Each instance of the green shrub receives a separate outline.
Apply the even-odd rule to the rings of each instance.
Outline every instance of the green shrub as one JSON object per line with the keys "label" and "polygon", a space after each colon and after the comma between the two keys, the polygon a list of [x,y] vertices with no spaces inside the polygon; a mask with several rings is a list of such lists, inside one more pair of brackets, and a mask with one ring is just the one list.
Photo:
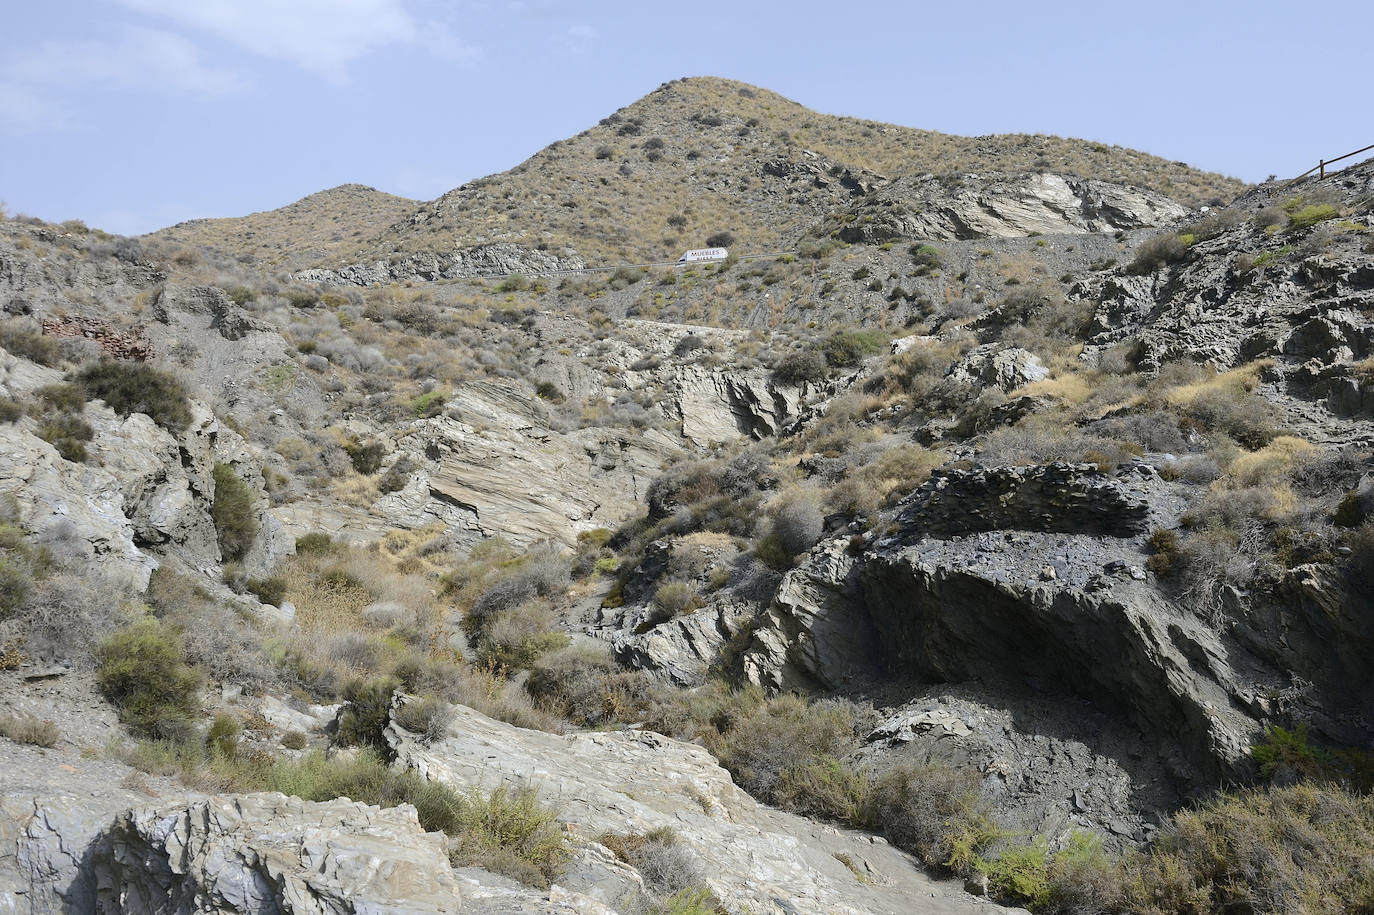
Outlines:
{"label": "green shrub", "polygon": [[1290,212],[1288,226],[1290,230],[1297,231],[1305,229],[1324,221],[1339,217],[1339,208],[1329,204],[1310,204],[1296,209]]}
{"label": "green shrub", "polygon": [[216,530],[220,548],[226,560],[237,560],[242,558],[251,547],[258,533],[258,524],[255,516],[252,491],[229,464],[217,463],[212,471],[215,490],[211,508],[211,517]]}
{"label": "green shrub", "polygon": [[157,619],[145,618],[115,633],[96,647],[97,683],[104,694],[115,705],[120,719],[136,734],[160,739],[183,740],[190,736],[192,719],[200,710],[199,699],[200,677],[185,663],[180,638]]}
{"label": "green shrub", "polygon": [[1023,905],[1035,910],[1043,909],[1050,901],[1051,893],[1048,876],[1049,856],[1047,844],[1039,838],[1029,843],[1013,845],[1003,850],[991,860],[980,862],[981,868],[987,874],[990,894],[1001,900]]}
{"label": "green shrub", "polygon": [[810,817],[834,820],[853,825],[862,824],[869,804],[872,784],[868,776],[854,769],[847,763],[823,754],[812,761],[788,767],[782,771],[774,796],[777,804],[782,808]]}
{"label": "green shrub", "polygon": [[916,269],[917,275],[924,275],[942,266],[942,258],[939,250],[928,244],[917,244],[908,249]]}
{"label": "green shrub", "polygon": [[125,416],[135,413],[144,413],[169,432],[179,433],[189,425],[191,418],[190,405],[185,385],[173,375],[141,363],[104,359],[85,367],[77,374],[76,381],[83,387],[90,398],[99,398],[118,414]]}
{"label": "green shrub", "polygon": [[280,742],[283,747],[294,750],[303,750],[307,745],[308,739],[306,734],[302,731],[298,730],[290,730],[282,735]]}
{"label": "green shrub", "polygon": [[1125,867],[1122,860],[1111,857],[1104,851],[1101,840],[1091,833],[1076,829],[1070,832],[1066,846],[1054,854],[1048,867],[1049,901],[1047,908],[1051,911],[1067,913],[1116,912],[1123,909],[1126,888]]}
{"label": "green shrub", "polygon": [[1358,795],[1337,787],[1303,783],[1288,787],[1220,795],[1197,809],[1178,812],[1147,854],[1129,863],[1127,911],[1149,915],[1172,913],[1341,913],[1370,912],[1374,897],[1374,798]]}
{"label": "green shrub", "polygon": [[66,383],[43,386],[35,392],[45,405],[59,411],[74,413],[80,413],[84,408],[87,401],[87,396],[83,388],[75,384]]}
{"label": "green shrub", "polygon": [[265,578],[249,579],[246,584],[246,589],[265,604],[280,606],[285,597],[288,586],[287,578],[281,576],[272,576]]}
{"label": "green shrub", "polygon": [[242,724],[236,716],[226,712],[219,712],[215,716],[205,736],[205,743],[207,750],[214,754],[227,757],[232,757],[237,754],[239,740],[243,729]]}
{"label": "green shrub", "polygon": [[448,391],[440,390],[418,395],[411,400],[409,406],[409,413],[416,418],[429,418],[440,415],[448,398]]}
{"label": "green shrub", "polygon": [[810,704],[800,697],[784,694],[755,707],[731,727],[715,749],[722,765],[730,771],[738,784],[753,796],[767,803],[781,803],[779,791],[786,777],[790,799],[810,805],[811,800],[798,790],[807,779],[800,775],[785,776],[789,769],[817,765],[827,769],[830,762],[841,758],[855,747],[853,710],[848,704],[827,700]]}
{"label": "green shrub", "polygon": [[347,703],[339,717],[335,740],[339,745],[369,747],[384,755],[390,754],[390,748],[385,738],[384,731],[389,721],[392,700],[397,684],[394,679],[382,678],[368,681],[354,679],[344,687],[343,696]]}

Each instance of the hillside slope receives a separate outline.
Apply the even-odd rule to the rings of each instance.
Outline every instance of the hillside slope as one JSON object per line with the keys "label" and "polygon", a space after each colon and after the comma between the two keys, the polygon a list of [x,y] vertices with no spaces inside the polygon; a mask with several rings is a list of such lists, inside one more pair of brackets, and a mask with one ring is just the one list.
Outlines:
{"label": "hillside slope", "polygon": [[1053,171],[1148,188],[1188,205],[1235,197],[1244,184],[1133,150],[1084,141],[1037,135],[963,137],[815,112],[774,93],[731,80],[703,77],[670,82],[573,138],[553,144],[510,171],[459,187],[381,235],[378,253],[428,251],[495,241],[541,246],[574,246],[593,263],[611,259],[658,259],[727,231],[745,251],[770,250],[793,243],[802,230],[838,205],[902,174]]}
{"label": "hillside slope", "polygon": [[699,77],[670,82],[576,136],[552,144],[510,170],[465,184],[424,205],[352,185],[321,192],[282,209],[238,219],[192,221],[154,234],[184,244],[212,246],[230,255],[251,254],[268,264],[295,267],[342,264],[388,257],[394,253],[442,253],[469,246],[506,242],[551,252],[572,247],[592,264],[663,260],[723,232],[740,250],[760,251],[791,247],[807,228],[901,175],[1050,172],[1146,188],[1188,206],[1233,198],[1246,187],[1242,182],[1119,146],[1040,135],[965,137],[815,112],[772,92],[726,79]]}
{"label": "hillside slope", "polygon": [[208,247],[236,256],[250,255],[266,266],[300,267],[329,259],[369,238],[414,210],[419,202],[356,184],[346,184],[312,194],[287,206],[242,217],[195,219],[150,233],[152,238],[189,246]]}

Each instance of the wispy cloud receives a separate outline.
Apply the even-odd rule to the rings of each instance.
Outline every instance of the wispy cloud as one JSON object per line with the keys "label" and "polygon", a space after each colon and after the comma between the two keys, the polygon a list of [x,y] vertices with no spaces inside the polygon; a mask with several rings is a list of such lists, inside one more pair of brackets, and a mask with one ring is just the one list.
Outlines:
{"label": "wispy cloud", "polygon": [[63,89],[156,89],[174,94],[204,96],[220,95],[242,89],[246,81],[232,70],[207,62],[199,47],[180,35],[160,29],[129,27],[110,40],[49,40],[11,55],[0,66],[0,128],[21,132],[73,126],[70,113],[60,100]]}
{"label": "wispy cloud", "polygon": [[285,61],[333,82],[346,82],[348,65],[382,48],[394,45],[411,45],[448,59],[469,62],[477,52],[460,41],[444,23],[416,18],[402,0],[156,0],[117,0],[121,5],[144,14],[165,18],[183,27],[197,31],[261,57]]}
{"label": "wispy cloud", "polygon": [[594,27],[587,24],[576,24],[558,33],[553,36],[554,43],[565,52],[573,54],[579,54],[589,52],[600,38],[600,32]]}

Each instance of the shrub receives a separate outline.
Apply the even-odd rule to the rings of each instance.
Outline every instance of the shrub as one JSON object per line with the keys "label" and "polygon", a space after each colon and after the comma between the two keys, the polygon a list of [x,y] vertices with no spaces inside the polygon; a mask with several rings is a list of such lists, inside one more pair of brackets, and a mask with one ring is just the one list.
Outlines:
{"label": "shrub", "polygon": [[1145,915],[1185,912],[1368,912],[1374,876],[1369,862],[1374,859],[1374,798],[1353,794],[1339,787],[1299,784],[1291,787],[1223,794],[1195,809],[1179,812],[1149,852],[1130,864],[1127,910]]}
{"label": "shrub", "polygon": [[0,620],[6,620],[27,601],[32,591],[32,572],[23,556],[0,556]]}
{"label": "shrub", "polygon": [[890,841],[932,865],[947,868],[962,875],[967,874],[980,859],[980,854],[1003,835],[980,793],[977,773],[967,769],[955,769],[939,765],[907,765],[896,767],[875,781],[867,819],[872,827],[882,832]]}
{"label": "shrub", "polygon": [[255,516],[252,491],[229,464],[217,463],[212,473],[215,489],[211,510],[211,517],[215,527],[220,548],[225,558],[230,561],[241,559],[251,547],[258,533],[258,524]]}
{"label": "shrub", "polygon": [[91,398],[99,398],[118,414],[144,413],[169,432],[179,433],[189,425],[191,418],[190,405],[185,385],[173,375],[140,363],[103,359],[82,369],[75,378]]}
{"label": "shrub", "polygon": [[773,372],[775,379],[784,384],[796,385],[824,380],[828,373],[826,359],[820,352],[813,350],[802,350],[787,353],[774,365]]}
{"label": "shrub", "polygon": [[36,391],[37,396],[48,406],[56,410],[71,413],[80,413],[84,408],[87,401],[86,393],[80,386],[69,383],[44,386]]}
{"label": "shrub", "polygon": [[671,581],[661,585],[655,590],[653,600],[655,605],[670,618],[690,609],[697,603],[698,597],[695,586],[685,581]]}
{"label": "shrub", "polygon": [[1048,878],[1049,853],[1047,845],[1043,839],[1038,838],[1028,843],[1014,845],[1003,850],[993,860],[980,862],[989,879],[989,891],[994,897],[1026,905],[1034,910],[1042,909],[1049,903],[1051,893]]}
{"label": "shrub", "polygon": [[295,545],[297,553],[302,555],[319,554],[330,552],[334,547],[334,541],[329,534],[321,532],[312,532],[297,538]]}
{"label": "shrub", "polygon": [[16,400],[8,396],[0,397],[0,423],[13,423],[19,420],[22,416],[24,411],[22,405]]}
{"label": "shrub", "polygon": [[136,734],[159,739],[185,740],[191,732],[191,720],[199,711],[200,677],[185,663],[181,644],[176,634],[156,620],[145,618],[114,634],[100,644],[96,652],[98,686],[115,706],[120,719]]}
{"label": "shrub", "polygon": [[802,492],[784,497],[776,509],[771,526],[771,533],[777,538],[778,544],[789,558],[810,549],[820,538],[824,531],[824,520],[818,503],[812,494]]}
{"label": "shrub", "polygon": [[285,597],[288,586],[288,580],[283,576],[271,576],[266,578],[249,579],[246,584],[246,589],[257,597],[263,603],[279,607]]}
{"label": "shrub", "polygon": [[457,833],[458,845],[450,855],[456,864],[478,865],[514,877],[532,885],[545,886],[560,874],[570,855],[565,833],[555,814],[541,805],[533,788],[521,788],[510,792],[503,784],[485,798],[475,794],[468,795],[460,809]]}
{"label": "shrub", "polygon": [[348,455],[355,469],[359,474],[370,475],[377,472],[386,453],[385,446],[379,442],[360,443],[356,441],[352,441],[343,445],[343,449]]}
{"label": "shrub", "polygon": [[739,785],[755,797],[767,803],[781,803],[780,786],[788,785],[787,800],[812,807],[809,795],[799,789],[804,779],[796,775],[786,776],[788,770],[839,759],[854,747],[854,714],[847,703],[826,700],[812,704],[787,693],[760,705],[734,724],[716,749],[721,764],[730,771]]}
{"label": "shrub", "polygon": [[353,680],[345,686],[343,696],[347,703],[339,717],[335,741],[342,746],[359,746],[370,747],[385,755],[391,751],[383,733],[389,721],[391,702],[397,685],[396,681],[389,678],[369,680]]}
{"label": "shrub", "polygon": [[775,791],[776,802],[782,807],[805,816],[835,820],[849,824],[862,824],[870,799],[871,780],[844,762],[827,755],[822,755],[813,761],[784,768]]}
{"label": "shrub", "polygon": [[406,701],[397,708],[394,718],[397,725],[419,736],[422,741],[428,743],[441,739],[445,735],[447,728],[453,717],[453,712],[449,704],[435,697],[422,697],[417,699]]}
{"label": "shrub", "polygon": [[1160,528],[1153,531],[1147,541],[1151,554],[1146,563],[1148,569],[1160,577],[1166,576],[1180,559],[1181,551],[1179,539],[1175,531],[1168,529]]}
{"label": "shrub", "polygon": [[45,416],[38,424],[37,433],[40,438],[53,445],[64,459],[76,463],[84,462],[88,456],[85,444],[93,438],[94,432],[92,428],[81,416],[70,413],[61,413]]}
{"label": "shrub", "polygon": [[25,714],[7,714],[0,714],[0,735],[15,742],[47,748],[55,746],[61,735],[59,727],[52,721]]}
{"label": "shrub", "polygon": [[821,345],[821,351],[828,365],[836,367],[851,367],[859,364],[864,357],[880,352],[887,343],[887,335],[879,330],[854,330],[836,332],[828,337]]}
{"label": "shrub", "polygon": [[1127,269],[1131,274],[1142,275],[1151,273],[1164,265],[1180,261],[1187,255],[1188,246],[1182,237],[1175,233],[1167,233],[1152,237],[1141,244]]}
{"label": "shrub", "polygon": [[211,725],[206,734],[205,743],[207,750],[214,754],[232,758],[237,752],[239,740],[243,729],[242,724],[237,717],[226,712],[219,712],[215,716]]}
{"label": "shrub", "polygon": [[1296,209],[1288,215],[1288,226],[1290,230],[1295,231],[1303,230],[1319,223],[1339,216],[1339,211],[1335,206],[1328,204],[1310,204]]}
{"label": "shrub", "polygon": [[913,246],[908,250],[917,269],[918,275],[923,275],[942,266],[942,258],[940,252],[932,246],[927,244],[918,244]]}
{"label": "shrub", "polygon": [[61,351],[58,343],[53,339],[25,329],[13,323],[0,325],[0,346],[12,354],[44,366],[55,366],[61,361]]}
{"label": "shrub", "polygon": [[735,236],[729,231],[720,231],[708,236],[705,240],[705,247],[718,247],[727,248],[734,244],[735,240]]}
{"label": "shrub", "polygon": [[614,154],[613,148],[607,145],[600,145],[595,148],[594,154],[596,159],[601,160],[606,160],[612,158]]}
{"label": "shrub", "polygon": [[297,750],[303,750],[307,745],[308,739],[306,734],[299,730],[290,730],[283,734],[280,741],[282,746],[288,749]]}
{"label": "shrub", "polygon": [[645,834],[622,835],[611,833],[602,834],[597,840],[620,859],[638,871],[651,891],[662,896],[670,896],[702,883],[702,875],[690,853],[679,844],[678,837],[672,828],[666,826],[657,828]]}
{"label": "shrub", "polygon": [[553,613],[544,606],[524,604],[505,611],[486,622],[482,628],[478,642],[478,662],[486,666],[508,670],[518,670],[530,668],[542,654],[562,647],[568,643],[568,636],[557,629]]}

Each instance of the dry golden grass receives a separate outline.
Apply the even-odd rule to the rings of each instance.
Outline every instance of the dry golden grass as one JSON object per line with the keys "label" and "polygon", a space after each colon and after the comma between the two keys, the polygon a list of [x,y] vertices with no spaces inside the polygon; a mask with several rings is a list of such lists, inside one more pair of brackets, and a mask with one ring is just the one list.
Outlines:
{"label": "dry golden grass", "polygon": [[1258,385],[1258,376],[1261,371],[1272,365],[1272,360],[1265,359],[1252,362],[1227,371],[1211,374],[1199,380],[1182,384],[1169,388],[1165,393],[1165,398],[1168,403],[1177,406],[1187,405],[1205,394],[1226,389],[1240,389],[1248,392],[1254,390]]}
{"label": "dry golden grass", "polygon": [[1234,459],[1227,469],[1227,475],[1237,484],[1250,486],[1268,483],[1288,475],[1294,468],[1317,454],[1317,449],[1305,440],[1291,436],[1278,436],[1266,446],[1253,452],[1241,454]]}

